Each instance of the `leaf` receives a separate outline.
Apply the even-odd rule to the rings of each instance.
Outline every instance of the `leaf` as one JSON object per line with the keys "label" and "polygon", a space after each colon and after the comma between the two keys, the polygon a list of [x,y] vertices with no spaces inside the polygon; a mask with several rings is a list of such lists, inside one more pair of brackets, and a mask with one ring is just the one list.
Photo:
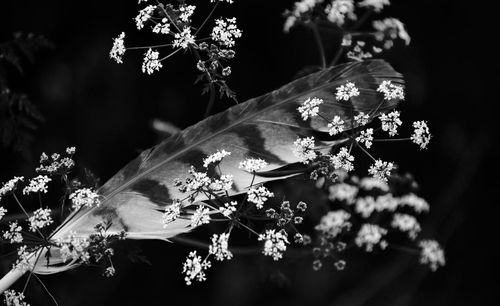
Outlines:
{"label": "leaf", "polygon": [[[188,171],[191,165],[201,168],[203,158],[221,149],[233,152],[219,165],[223,173],[231,173],[234,177],[234,188],[229,192],[231,196],[245,192],[252,179],[252,175],[238,168],[239,162],[249,157],[265,159],[269,164],[264,174],[255,177],[255,184],[286,178],[291,174],[265,175],[300,161],[292,153],[294,141],[299,137],[318,136],[317,146],[324,151],[329,151],[333,142],[325,122],[315,118],[304,122],[296,109],[309,97],[318,97],[325,101],[320,107],[320,112],[330,119],[337,114],[349,125],[352,112],[383,112],[393,109],[399,101],[387,101],[375,90],[384,79],[403,85],[402,77],[381,59],[340,65],[298,79],[270,93],[234,106],[223,112],[208,118],[167,139],[158,145],[143,152],[98,190],[104,199],[99,207],[81,210],[72,214],[52,235],[52,239],[64,238],[70,231],[76,231],[78,236],[87,237],[92,233],[95,225],[107,219],[114,221],[108,233],[113,234],[125,230],[129,239],[167,239],[192,230],[189,220],[179,218],[163,229],[162,212],[173,200],[185,198],[186,194],[181,193],[174,185],[173,180],[177,178],[182,180],[188,177]],[[62,264],[57,248],[51,247],[49,265],[41,264],[35,268],[35,273],[54,273],[71,268],[79,263]],[[352,99],[352,103],[335,100],[336,88],[347,81],[354,82],[360,91],[360,95]],[[195,202],[207,200],[201,193],[195,198]]]}

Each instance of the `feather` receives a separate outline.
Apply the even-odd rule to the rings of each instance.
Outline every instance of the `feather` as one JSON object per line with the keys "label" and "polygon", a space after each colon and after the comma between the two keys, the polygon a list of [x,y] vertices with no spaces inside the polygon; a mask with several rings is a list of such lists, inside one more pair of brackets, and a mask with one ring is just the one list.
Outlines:
{"label": "feather", "polygon": [[[272,92],[234,106],[223,112],[210,117],[168,138],[161,143],[143,152],[101,187],[99,192],[103,199],[101,206],[75,212],[52,234],[51,239],[63,238],[72,230],[82,237],[88,237],[94,230],[94,226],[108,218],[113,221],[109,233],[127,232],[127,239],[166,239],[191,231],[190,220],[178,219],[163,228],[162,217],[163,210],[175,200],[186,197],[174,186],[173,179],[186,179],[191,165],[201,168],[203,158],[221,149],[232,152],[220,165],[222,173],[233,173],[234,186],[229,196],[245,192],[252,179],[252,175],[239,168],[239,162],[250,157],[263,159],[269,163],[264,172],[256,176],[254,183],[263,183],[273,180],[282,179],[294,174],[288,171],[279,171],[285,166],[298,163],[298,159],[292,154],[293,142],[299,137],[317,136],[317,146],[327,152],[333,143],[343,141],[328,136],[328,127],[324,121],[316,118],[303,121],[297,109],[309,96],[324,99],[319,111],[330,119],[339,115],[349,125],[353,112],[385,112],[397,106],[398,100],[385,101],[376,89],[383,80],[389,80],[396,84],[403,85],[402,76],[382,59],[338,65],[298,79]],[[63,263],[57,248],[51,248],[49,260],[41,260],[34,269],[34,273],[47,274],[60,272],[76,266],[77,262]],[[355,82],[361,94],[348,102],[335,100],[335,89],[347,81]],[[201,193],[194,201],[199,202],[206,200]]]}

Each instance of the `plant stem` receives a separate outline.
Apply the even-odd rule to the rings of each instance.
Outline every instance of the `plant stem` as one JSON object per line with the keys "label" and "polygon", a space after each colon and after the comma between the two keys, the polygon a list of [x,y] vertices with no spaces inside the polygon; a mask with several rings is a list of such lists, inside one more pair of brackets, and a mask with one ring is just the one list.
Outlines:
{"label": "plant stem", "polygon": [[201,31],[201,30],[212,15],[217,7],[220,1],[221,0],[218,0],[213,7],[210,13],[209,14],[205,19],[201,25],[195,33],[194,37],[195,36]]}
{"label": "plant stem", "polygon": [[326,67],[326,60],[323,43],[322,43],[318,28],[316,24],[312,22],[311,26],[313,33],[318,49],[321,61],[322,69],[325,69]]}
{"label": "plant stem", "polygon": [[205,111],[204,118],[207,118],[210,114],[212,110],[215,100],[215,88],[212,82],[209,86],[210,88],[209,92],[210,94],[209,101],[207,107]]}
{"label": "plant stem", "polygon": [[403,141],[407,141],[411,139],[412,138],[407,137],[405,138],[396,138],[380,139],[375,139],[372,141],[377,142],[392,142]]}

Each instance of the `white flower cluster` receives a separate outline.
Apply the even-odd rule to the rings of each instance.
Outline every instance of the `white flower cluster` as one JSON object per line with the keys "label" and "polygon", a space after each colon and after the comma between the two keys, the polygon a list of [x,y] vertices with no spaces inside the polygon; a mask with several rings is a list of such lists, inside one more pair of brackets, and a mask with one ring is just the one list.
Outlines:
{"label": "white flower cluster", "polygon": [[90,255],[87,250],[90,244],[88,238],[78,237],[76,231],[70,231],[68,235],[63,239],[59,239],[57,242],[60,248],[60,254],[63,262],[67,262],[69,260],[80,260],[86,263],[88,263],[90,259]]}
{"label": "white flower cluster", "polygon": [[187,285],[191,285],[193,280],[201,282],[206,280],[206,275],[205,270],[211,267],[211,262],[207,260],[202,260],[201,256],[198,256],[196,251],[192,251],[194,252],[190,252],[186,260],[183,264],[183,269],[182,273],[186,275],[185,277],[185,281]]}
{"label": "white flower cluster", "polygon": [[215,19],[216,25],[212,30],[211,37],[212,39],[229,48],[233,47],[235,44],[235,39],[242,37],[242,31],[236,27],[236,19],[234,16],[233,18]]}
{"label": "white flower cluster", "polygon": [[315,226],[315,229],[323,234],[329,238],[334,238],[338,235],[344,230],[350,230],[352,225],[349,221],[351,215],[343,210],[338,210],[336,211],[330,211],[325,215],[321,219],[319,224]]}
{"label": "white flower cluster", "polygon": [[99,206],[101,203],[99,196],[96,192],[89,188],[82,188],[75,191],[69,195],[69,198],[72,202],[72,208],[76,210],[80,209],[82,207],[93,208],[91,207]]}
{"label": "white flower cluster", "polygon": [[371,196],[362,197],[357,199],[355,203],[355,211],[360,214],[361,214],[363,218],[369,218],[374,211],[381,212],[385,210],[388,211],[393,212],[397,209],[398,205],[398,201],[390,193],[388,194],[382,195],[375,198]]}
{"label": "white flower cluster", "polygon": [[3,238],[7,240],[11,243],[20,243],[24,240],[21,234],[22,228],[19,224],[18,226],[17,220],[9,223],[9,230],[3,232]]}
{"label": "white flower cluster", "polygon": [[159,22],[153,27],[152,32],[158,34],[169,34],[170,32],[170,24],[167,18],[164,18],[160,21],[162,22]]}
{"label": "white flower cluster", "polygon": [[220,212],[226,217],[230,217],[235,211],[236,213],[236,207],[238,203],[236,201],[232,201],[229,203],[225,203],[224,206],[219,208]]}
{"label": "white flower cluster", "polygon": [[66,152],[69,156],[61,158],[61,155],[57,153],[52,154],[50,157],[45,153],[42,153],[40,157],[40,166],[34,170],[40,173],[45,173],[49,175],[55,174],[61,171],[67,171],[74,167],[75,163],[72,158],[76,151],[76,147],[66,147]]}
{"label": "white flower cluster", "polygon": [[163,214],[162,219],[163,226],[165,229],[168,225],[168,224],[174,221],[180,216],[181,212],[181,202],[179,201],[175,201],[170,205],[166,206]]}
{"label": "white flower cluster", "polygon": [[373,136],[373,130],[374,129],[370,128],[365,131],[361,131],[360,136],[356,137],[356,141],[365,145],[368,149],[372,146]]}
{"label": "white flower cluster", "polygon": [[384,6],[388,6],[390,5],[390,1],[388,0],[364,0],[360,2],[359,1],[358,6],[363,7],[371,8],[372,9],[377,13],[378,13],[382,10]]}
{"label": "white flower cluster", "polygon": [[398,134],[398,130],[397,132],[398,127],[402,125],[402,122],[399,117],[400,117],[400,112],[396,111],[389,112],[391,113],[385,114],[386,113],[381,114],[379,118],[381,121],[382,126],[382,130],[388,132],[390,136],[394,136]]}
{"label": "white flower cluster", "polygon": [[284,26],[284,33],[288,33],[290,29],[294,26],[297,21],[301,16],[303,14],[308,12],[316,6],[316,4],[323,2],[325,0],[300,0],[302,1],[295,2],[294,7],[292,11],[286,11],[289,15],[286,20]]}
{"label": "white flower cluster", "polygon": [[40,175],[36,177],[31,179],[30,179],[28,187],[27,185],[23,190],[23,194],[26,195],[31,193],[35,193],[40,192],[47,193],[47,183],[49,183],[52,179],[47,176],[43,175]]}
{"label": "white flower cluster", "polygon": [[349,184],[343,183],[337,183],[339,184],[334,184],[329,187],[329,200],[333,201],[335,200],[344,201],[348,203],[348,204],[353,203],[358,193],[358,188],[355,186]]}
{"label": "white flower cluster", "polygon": [[317,157],[317,153],[314,150],[314,138],[312,135],[311,137],[303,138],[299,138],[294,142],[294,146],[293,153],[302,163],[307,164],[313,160]]}
{"label": "white flower cluster", "polygon": [[0,200],[1,202],[2,197],[16,190],[17,185],[19,182],[24,180],[24,177],[20,176],[22,177],[15,177],[12,179],[4,183],[3,185],[0,189]]}
{"label": "white flower cluster", "polygon": [[179,7],[179,11],[180,13],[178,18],[184,22],[190,22],[191,16],[193,15],[194,11],[196,8],[196,6],[190,5],[182,5]]}
{"label": "white flower cluster", "polygon": [[17,292],[13,290],[6,290],[4,293],[4,300],[6,305],[9,306],[29,306],[29,304],[23,300],[26,298],[22,292]]}
{"label": "white flower cluster", "polygon": [[274,197],[274,193],[270,192],[265,186],[253,187],[253,186],[248,190],[247,194],[248,196],[247,201],[255,204],[257,209],[262,209],[264,204],[270,197]]}
{"label": "white flower cluster", "polygon": [[382,40],[385,33],[392,39],[400,38],[404,41],[406,45],[409,45],[411,39],[402,22],[395,18],[386,18],[382,20],[377,20],[373,21],[373,25],[374,29],[380,33],[379,40]]}
{"label": "white flower cluster", "polygon": [[360,93],[358,88],[356,87],[355,83],[347,81],[346,83],[336,88],[336,98],[337,102],[342,100],[347,101],[351,98],[357,96],[359,96]]}
{"label": "white flower cluster", "polygon": [[211,254],[215,256],[216,260],[221,261],[226,260],[224,259],[230,260],[233,256],[233,255],[230,250],[229,252],[228,245],[229,233],[223,233],[219,235],[215,234],[214,233],[211,239],[212,243],[209,247],[209,254]]}
{"label": "white flower cluster", "polygon": [[151,48],[145,53],[142,65],[142,72],[147,74],[150,75],[155,71],[159,71],[159,69],[163,66],[160,60],[158,60],[159,55],[159,51],[153,51]]}
{"label": "white flower cluster", "polygon": [[210,221],[210,217],[209,212],[210,212],[209,208],[207,208],[203,206],[199,206],[196,210],[191,217],[191,227],[195,227],[200,226],[204,224],[208,224]]}
{"label": "white flower cluster", "polygon": [[369,115],[364,113],[365,112],[361,112],[354,116],[354,122],[355,122],[357,126],[363,126],[367,124],[368,124],[370,117]]}
{"label": "white flower cluster", "polygon": [[376,160],[374,164],[371,165],[368,171],[368,173],[372,175],[375,178],[379,179],[383,181],[387,181],[387,177],[390,176],[392,170],[396,169],[395,168],[394,164],[391,162],[386,162],[379,159],[377,160]]}
{"label": "white flower cluster", "polygon": [[366,59],[372,58],[373,56],[371,52],[366,51],[366,42],[362,41],[357,41],[355,46],[350,50],[347,53],[347,57],[350,59],[357,61],[362,61]]}
{"label": "white flower cluster", "polygon": [[287,248],[286,244],[289,244],[289,242],[286,235],[280,231],[278,233],[273,229],[271,230],[266,230],[265,234],[260,234],[258,240],[261,241],[265,241],[264,245],[263,254],[266,256],[272,256],[273,260],[277,261],[283,257],[283,253],[285,252]]}
{"label": "white flower cluster", "polygon": [[340,117],[336,115],[332,120],[332,121],[328,123],[327,127],[329,128],[329,134],[330,136],[338,134],[344,131],[344,122]]}
{"label": "white flower cluster", "polygon": [[27,247],[28,246],[24,245],[19,247],[17,253],[18,257],[16,261],[13,265],[13,269],[16,269],[24,273],[28,271],[33,269],[33,264],[30,259],[30,252],[27,251]]}
{"label": "white flower cluster", "polygon": [[379,245],[381,249],[385,249],[387,246],[387,241],[383,240],[383,236],[387,234],[387,230],[377,225],[373,224],[363,224],[356,237],[355,240],[356,245],[361,248],[364,247],[367,252],[372,252],[375,245]]}
{"label": "white flower cluster", "polygon": [[389,191],[389,187],[386,181],[384,181],[371,177],[365,177],[360,180],[359,185],[359,186],[365,190],[372,190],[375,188],[379,189],[382,191],[387,192]]}
{"label": "white flower cluster", "polygon": [[201,189],[210,185],[211,181],[206,172],[199,172],[194,169],[192,166],[189,172],[191,176],[191,177],[186,187],[188,191],[197,191]]}
{"label": "white flower cluster", "polygon": [[213,191],[217,192],[218,191],[228,191],[232,188],[233,184],[233,177],[232,173],[227,175],[222,175],[221,174],[220,179],[213,179],[213,180],[209,186],[209,188]]}
{"label": "white flower cluster", "polygon": [[355,20],[356,18],[354,11],[355,8],[353,0],[333,0],[330,4],[326,6],[325,11],[327,15],[327,19],[331,22],[336,24],[339,26],[344,25],[346,16],[348,19]]}
{"label": "white flower cluster", "polygon": [[218,150],[217,152],[212,154],[208,156],[203,161],[203,165],[206,169],[211,164],[217,165],[224,157],[231,155],[231,152],[229,152],[225,150]]}
{"label": "white flower cluster", "polygon": [[377,88],[377,92],[381,92],[384,96],[385,101],[386,100],[394,100],[396,99],[403,100],[405,99],[405,95],[403,87],[400,85],[396,85],[392,83],[392,82],[388,80],[384,80]]}
{"label": "white flower cluster", "polygon": [[140,13],[135,17],[135,21],[137,29],[139,30],[143,28],[145,23],[146,22],[150,19],[152,15],[156,8],[156,6],[154,5],[149,5],[138,12]]}
{"label": "white flower cluster", "polygon": [[323,104],[323,99],[318,98],[314,97],[315,98],[307,98],[307,100],[302,103],[302,105],[297,108],[297,109],[301,115],[303,120],[307,120],[310,117],[314,117],[318,115],[319,109],[319,105]]}
{"label": "white flower cluster", "polygon": [[192,35],[190,27],[184,27],[182,31],[180,33],[176,33],[174,36],[173,46],[177,48],[187,49],[189,46],[195,43],[195,37]]}
{"label": "white flower cluster", "polygon": [[403,232],[407,232],[410,239],[416,239],[417,236],[421,230],[420,224],[419,223],[415,217],[407,214],[404,214],[396,213],[393,217],[391,224],[392,227],[398,229]]}
{"label": "white flower cluster", "polygon": [[429,143],[432,136],[426,122],[424,121],[415,121],[417,122],[413,122],[414,131],[410,138],[415,144],[419,145],[420,149],[426,149]]}
{"label": "white flower cluster", "polygon": [[423,264],[428,264],[432,271],[436,271],[438,267],[443,266],[446,264],[444,252],[437,241],[433,240],[423,240],[419,242],[419,247],[421,248],[420,261]]}
{"label": "white flower cluster", "polygon": [[0,206],[0,219],[1,221],[7,212],[8,212],[7,209],[3,208],[5,207]]}
{"label": "white flower cluster", "polygon": [[111,50],[109,54],[110,58],[115,60],[118,63],[123,63],[122,58],[126,51],[125,45],[124,44],[125,34],[123,31],[118,37],[113,39],[113,45]]}
{"label": "white flower cluster", "polygon": [[249,172],[255,172],[259,171],[268,166],[268,163],[262,159],[258,158],[258,159],[253,158],[249,158],[245,160],[241,162],[240,161],[239,168],[240,168],[245,170]]}
{"label": "white flower cluster", "polygon": [[53,223],[53,221],[51,215],[51,209],[45,208],[47,209],[38,208],[33,214],[28,220],[30,224],[30,229],[32,232],[36,232],[37,230],[45,227]]}
{"label": "white flower cluster", "polygon": [[427,212],[429,211],[429,205],[426,200],[412,193],[411,193],[398,198],[398,205],[403,206],[407,206],[418,212],[416,213]]}
{"label": "white flower cluster", "polygon": [[351,155],[346,147],[342,147],[336,155],[330,157],[331,161],[331,162],[336,170],[342,169],[347,172],[353,171],[354,169],[353,160],[354,162],[354,156]]}

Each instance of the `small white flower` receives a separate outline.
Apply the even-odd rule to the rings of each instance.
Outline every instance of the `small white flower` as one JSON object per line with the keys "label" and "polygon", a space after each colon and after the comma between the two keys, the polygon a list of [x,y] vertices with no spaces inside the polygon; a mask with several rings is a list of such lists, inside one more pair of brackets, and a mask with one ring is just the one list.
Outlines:
{"label": "small white flower", "polygon": [[353,171],[354,169],[353,160],[354,162],[354,156],[351,155],[346,147],[342,147],[336,155],[330,157],[330,161],[334,166],[334,168],[338,170],[341,169],[345,170],[347,172]]}
{"label": "small white flower", "polygon": [[29,306],[29,304],[24,301],[25,297],[23,293],[21,292],[17,293],[16,291],[12,290],[6,290],[4,293],[5,298],[4,300],[7,306]]}
{"label": "small white flower", "polygon": [[188,191],[197,191],[210,185],[211,181],[206,172],[198,172],[192,167],[189,172],[191,176],[189,183],[186,186]]}
{"label": "small white flower", "polygon": [[162,221],[163,225],[164,228],[168,227],[168,224],[174,221],[180,216],[181,212],[181,202],[176,200],[171,205],[167,206],[166,207],[162,217]]}
{"label": "small white flower", "polygon": [[398,205],[403,206],[407,206],[418,212],[416,213],[427,212],[429,211],[429,206],[428,202],[424,199],[415,195],[416,194],[410,193],[399,198],[398,201]]}
{"label": "small white flower", "polygon": [[237,28],[236,23],[236,18],[227,18],[225,19],[215,19],[216,25],[212,30],[211,36],[213,40],[218,42],[223,45],[229,48],[233,47],[235,44],[235,39],[242,37],[242,31]]}
{"label": "small white flower", "polygon": [[283,254],[287,248],[286,244],[289,244],[286,234],[285,236],[281,231],[276,233],[274,229],[272,230],[266,230],[265,234],[261,234],[258,239],[260,241],[265,241],[264,245],[263,254],[266,256],[272,256],[273,260],[277,261],[282,258]]}
{"label": "small white flower", "polygon": [[371,8],[377,13],[378,13],[382,10],[384,6],[388,6],[390,5],[390,1],[388,0],[364,0],[360,2],[359,1],[358,6],[362,7],[366,7]]}
{"label": "small white flower", "polygon": [[[122,59],[124,54],[126,50],[124,43],[125,34],[123,31],[118,37],[113,39],[113,45],[111,50],[109,54],[110,58],[115,60],[118,63],[123,63]],[[67,154],[71,154],[73,153],[69,153]]]}
{"label": "small white flower", "polygon": [[314,137],[310,136],[312,137],[303,138],[299,138],[294,142],[294,146],[293,153],[302,163],[307,164],[311,161],[315,159],[317,156],[317,154],[314,150]]}
{"label": "small white flower", "polygon": [[411,39],[408,33],[405,28],[404,24],[399,20],[395,18],[386,18],[383,20],[377,20],[373,21],[373,25],[374,29],[381,33],[386,33],[392,39],[400,38],[404,41],[406,45],[409,45]]}
{"label": "small white flower", "polygon": [[214,179],[209,186],[209,188],[213,191],[228,191],[232,188],[233,184],[233,175],[229,174],[227,175],[223,175],[218,179]]}
{"label": "small white flower", "polygon": [[355,211],[359,214],[364,218],[369,218],[376,208],[376,204],[375,199],[371,196],[367,196],[365,197],[361,197],[356,200],[355,207]]}
{"label": "small white flower", "polygon": [[2,220],[5,215],[8,211],[8,210],[1,206],[0,207],[0,220]]}
{"label": "small white flower", "polygon": [[372,190],[375,188],[379,189],[382,191],[388,192],[389,191],[389,187],[387,183],[387,182],[371,177],[365,177],[360,180],[359,185],[362,189],[367,190]]}
{"label": "small white flower", "polygon": [[47,193],[47,183],[49,183],[52,179],[47,176],[43,175],[36,176],[38,177],[33,178],[29,181],[29,185],[27,186],[23,189],[23,193],[24,195],[32,193],[42,192],[43,193]]}
{"label": "small white flower", "polygon": [[13,270],[14,269],[20,270],[23,273],[33,269],[33,263],[31,263],[30,258],[30,252],[26,251],[27,247],[28,246],[24,245],[19,247],[17,252],[18,258],[13,266]]}
{"label": "small white flower", "polygon": [[429,143],[432,136],[426,122],[424,121],[417,121],[413,122],[414,131],[410,139],[416,144],[420,146],[420,149],[426,149]]}
{"label": "small white flower", "polygon": [[207,260],[202,260],[201,256],[198,256],[196,251],[194,251],[189,253],[188,257],[186,258],[186,262],[183,263],[183,269],[182,273],[186,275],[185,277],[185,281],[187,285],[191,285],[193,280],[201,282],[206,280],[206,275],[205,270],[211,267],[211,262]]}
{"label": "small white flower", "polygon": [[81,188],[70,194],[69,198],[72,202],[72,205],[73,209],[77,210],[81,208],[82,207],[93,208],[91,207],[99,206],[101,203],[99,196],[96,192],[89,188]]}
{"label": "small white flower", "polygon": [[116,272],[115,268],[111,266],[112,267],[107,267],[104,272],[104,276],[106,277],[110,277],[114,276]]}
{"label": "small white flower", "polygon": [[163,67],[161,62],[158,58],[159,56],[159,52],[157,51],[153,51],[151,48],[145,53],[142,65],[142,72],[147,74],[150,75],[155,71],[159,71],[159,69]]}
{"label": "small white flower", "polygon": [[307,98],[307,100],[302,103],[302,105],[297,108],[297,109],[301,115],[303,120],[307,120],[309,117],[313,117],[317,116],[319,111],[319,107],[323,102],[323,100],[319,98],[313,97],[315,98]]}
{"label": "small white flower", "polygon": [[191,33],[191,28],[189,27],[185,27],[180,33],[176,33],[174,36],[173,46],[175,47],[179,47],[183,49],[187,49],[190,45],[195,43],[195,39],[193,35]]}
{"label": "small white flower", "polygon": [[6,195],[16,190],[17,186],[17,185],[19,182],[24,180],[24,177],[20,176],[22,177],[15,177],[12,179],[4,183],[3,185],[0,189],[0,200]]}
{"label": "small white flower", "polygon": [[84,263],[88,263],[90,259],[90,255],[88,252],[88,248],[90,244],[89,239],[82,237],[78,237],[76,231],[70,231],[68,235],[63,239],[58,239],[57,243],[60,249],[61,258],[63,262],[67,262],[69,259],[76,260],[80,260],[84,262]]}
{"label": "small white flower", "polygon": [[21,234],[22,228],[20,225],[18,225],[17,221],[13,222],[9,222],[9,230],[3,232],[3,238],[7,240],[11,243],[20,243],[24,240]]}
{"label": "small white flower", "polygon": [[189,22],[192,15],[193,15],[194,11],[196,8],[196,6],[190,5],[183,5],[179,7],[180,14],[179,17],[183,22]]}
{"label": "small white flower", "polygon": [[387,241],[383,240],[383,236],[387,234],[387,230],[376,225],[372,224],[363,224],[355,240],[356,245],[361,248],[364,247],[367,252],[371,252],[374,246],[378,244],[382,250],[387,246]]}
{"label": "small white flower", "polygon": [[394,212],[397,208],[399,204],[398,200],[396,198],[395,199],[391,193],[386,193],[388,194],[384,194],[377,197],[375,202],[376,208],[376,210],[380,212],[385,210],[386,211]]}
{"label": "small white flower", "polygon": [[170,24],[167,18],[164,18],[154,26],[152,30],[153,33],[162,34],[169,34],[170,32]]}
{"label": "small white flower", "polygon": [[325,9],[325,12],[329,21],[338,25],[339,27],[345,23],[345,17],[347,16],[348,19],[355,20],[356,16],[354,12],[355,7],[354,6],[354,0],[335,0],[328,4]]}
{"label": "small white flower", "polygon": [[267,188],[263,186],[258,186],[260,187],[252,187],[248,190],[247,194],[248,196],[247,201],[255,204],[258,209],[262,209],[263,207],[264,202],[266,202],[270,197],[274,197],[274,193],[270,192]]}
{"label": "small white flower", "polygon": [[215,256],[216,260],[221,261],[226,260],[224,259],[230,260],[233,256],[233,255],[228,249],[228,245],[229,233],[223,233],[219,235],[215,234],[214,233],[211,239],[212,243],[209,247],[209,254],[211,254]]}
{"label": "small white flower", "polygon": [[393,217],[391,224],[392,227],[404,232],[408,232],[408,237],[415,240],[418,234],[421,230],[420,224],[419,223],[415,217],[407,214],[404,214],[396,213]]}
{"label": "small white flower", "polygon": [[386,100],[394,100],[396,99],[403,100],[405,99],[405,95],[403,86],[399,85],[392,84],[392,82],[387,80],[384,80],[379,86],[377,89],[377,92],[381,92],[384,96],[385,101]]}
{"label": "small white flower", "polygon": [[319,224],[315,226],[315,230],[319,231],[328,238],[334,238],[338,235],[344,230],[349,230],[352,225],[349,221],[351,215],[343,210],[339,210],[335,211],[331,211],[322,217]]}
{"label": "small white flower", "polygon": [[257,159],[253,158],[249,158],[239,164],[239,168],[249,172],[257,172],[268,166],[268,163],[262,159],[258,158]]}
{"label": "small white flower", "polygon": [[402,125],[402,122],[399,117],[400,117],[400,112],[396,111],[394,111],[386,115],[385,113],[381,114],[379,118],[381,121],[382,126],[382,130],[388,132],[390,137],[397,135],[398,131],[397,132],[398,127]]}
{"label": "small white flower", "polygon": [[365,145],[368,149],[372,146],[373,136],[373,130],[374,129],[370,128],[365,131],[361,131],[360,136],[356,137],[356,141]]}
{"label": "small white flower", "polygon": [[354,116],[354,120],[356,124],[356,126],[364,126],[364,125],[368,124],[370,116],[369,115],[364,113],[365,112],[360,112],[359,114]]}
{"label": "small white flower", "polygon": [[235,211],[236,213],[236,207],[238,203],[236,201],[232,201],[229,203],[225,203],[224,206],[219,208],[220,211],[224,216],[229,218]]}
{"label": "small white flower", "polygon": [[368,173],[372,175],[375,178],[379,179],[383,181],[387,181],[387,177],[390,176],[392,170],[396,169],[395,168],[394,164],[391,162],[386,162],[379,159],[374,164],[369,167]]}
{"label": "small white flower", "polygon": [[35,213],[28,220],[30,223],[30,229],[32,232],[36,232],[37,230],[45,227],[53,223],[53,221],[51,217],[51,210],[47,208],[45,209],[40,208],[33,212]]}
{"label": "small white flower", "polygon": [[353,202],[355,198],[358,193],[358,187],[349,184],[343,183],[340,183],[332,185],[329,188],[329,194],[328,198],[332,201],[337,200],[341,201],[345,201],[349,204]]}
{"label": "small white flower", "polygon": [[66,148],[66,152],[68,155],[72,155],[75,154],[76,150],[76,148],[74,147],[68,147]]}
{"label": "small white flower", "polygon": [[437,241],[433,240],[423,240],[419,242],[419,247],[421,248],[420,261],[423,264],[428,264],[432,271],[436,271],[438,267],[443,266],[446,264],[444,252]]}
{"label": "small white flower", "polygon": [[208,224],[210,222],[210,218],[209,213],[210,212],[209,208],[207,208],[203,206],[199,206],[196,210],[191,217],[191,227],[196,227],[204,224]]}
{"label": "small white flower", "polygon": [[338,116],[334,116],[334,117],[331,122],[327,125],[329,129],[329,135],[335,135],[340,133],[344,131],[344,121]]}
{"label": "small white flower", "polygon": [[231,73],[231,68],[232,67],[228,66],[222,69],[222,75],[226,77],[230,75]]}
{"label": "small white flower", "polygon": [[231,152],[230,152],[223,150],[218,150],[217,152],[212,154],[208,156],[203,160],[204,164],[203,166],[206,168],[211,164],[217,165],[224,157],[231,155]]}
{"label": "small white flower", "polygon": [[344,85],[342,85],[336,88],[336,98],[337,102],[342,100],[347,101],[351,98],[359,95],[360,94],[359,90],[355,85],[355,83],[347,81]]}
{"label": "small white flower", "polygon": [[156,8],[156,6],[154,5],[149,5],[138,12],[140,13],[135,17],[135,21],[137,29],[141,30],[144,26],[144,23],[150,19],[152,14]]}

